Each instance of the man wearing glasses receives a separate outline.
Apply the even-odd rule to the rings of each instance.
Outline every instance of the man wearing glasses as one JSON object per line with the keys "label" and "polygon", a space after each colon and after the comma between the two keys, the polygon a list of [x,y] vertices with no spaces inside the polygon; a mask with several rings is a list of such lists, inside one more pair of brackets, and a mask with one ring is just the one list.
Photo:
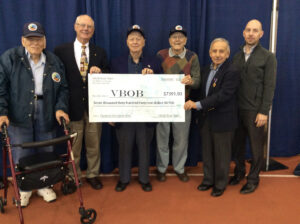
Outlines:
{"label": "man wearing glasses", "polygon": [[[185,111],[185,122],[162,122],[157,125],[156,133],[157,141],[157,179],[160,181],[166,181],[166,172],[169,162],[169,138],[171,132],[173,136],[172,159],[173,167],[175,172],[180,180],[184,182],[188,182],[189,178],[185,171],[184,167],[187,157],[189,129],[191,120],[191,111]],[[169,39],[170,48],[161,50],[157,54],[161,60],[161,64],[165,74],[183,74],[185,75],[181,81],[186,87],[185,95],[186,102],[189,98],[190,88],[196,88],[199,86],[200,78],[200,67],[197,54],[185,48],[187,41],[187,32],[180,24],[170,30]]]}
{"label": "man wearing glasses", "polygon": [[[55,137],[55,125],[56,121],[60,124],[61,116],[69,123],[68,108],[68,91],[64,68],[60,60],[53,54],[46,50],[46,34],[42,25],[38,22],[31,22],[24,24],[21,40],[22,46],[9,49],[0,56],[0,127],[5,123],[8,127],[8,133],[12,146],[12,155],[15,164],[20,164],[29,156],[33,156],[40,153],[50,153],[54,150],[53,146],[39,147],[37,151],[35,148],[22,148],[15,145],[26,142],[42,141],[51,139]],[[47,202],[51,202],[56,200],[56,194],[51,187],[37,189],[37,195],[41,196]],[[28,206],[32,192],[19,186],[21,207]]]}
{"label": "man wearing glasses", "polygon": [[76,18],[74,29],[76,33],[76,38],[74,42],[68,43],[57,47],[54,51],[57,56],[61,59],[65,66],[67,79],[69,86],[69,90],[70,96],[69,100],[70,122],[70,127],[72,132],[77,132],[78,136],[73,143],[73,149],[75,164],[79,177],[81,176],[80,171],[80,160],[83,138],[85,143],[87,162],[86,181],[95,189],[102,189],[102,182],[98,179],[100,163],[100,140],[102,127],[101,123],[90,123],[88,115],[88,73],[106,73],[109,71],[107,59],[105,50],[89,42],[94,33],[95,28],[93,19],[87,15],[81,15]]}

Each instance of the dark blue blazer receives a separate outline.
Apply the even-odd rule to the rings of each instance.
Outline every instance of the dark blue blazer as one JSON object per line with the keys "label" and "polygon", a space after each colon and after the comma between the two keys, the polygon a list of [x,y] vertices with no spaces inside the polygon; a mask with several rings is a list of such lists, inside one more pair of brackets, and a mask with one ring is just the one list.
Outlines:
{"label": "dark blue blazer", "polygon": [[[128,73],[128,55],[123,55],[125,56],[122,56],[111,61],[111,73]],[[151,68],[154,72],[156,74],[163,74],[163,72],[160,61],[157,57],[150,57],[146,55],[145,57],[144,55],[141,61],[142,61],[142,69],[147,68]]]}
{"label": "dark blue blazer", "polygon": [[217,132],[233,131],[238,125],[238,119],[237,90],[240,80],[240,76],[238,71],[233,65],[230,61],[226,60],[221,66],[215,75],[211,83],[209,89],[207,97],[206,94],[206,85],[207,81],[210,71],[210,66],[205,67],[201,73],[201,81],[198,101],[200,100],[201,106],[202,104],[202,109],[199,115],[199,123],[201,127],[205,119],[209,119],[210,127],[212,131]]}

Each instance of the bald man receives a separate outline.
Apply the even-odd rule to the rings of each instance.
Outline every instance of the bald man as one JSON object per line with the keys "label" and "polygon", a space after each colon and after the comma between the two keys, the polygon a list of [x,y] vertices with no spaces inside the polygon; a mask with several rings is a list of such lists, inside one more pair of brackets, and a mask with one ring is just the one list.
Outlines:
{"label": "bald man", "polygon": [[88,73],[107,73],[109,69],[107,60],[106,53],[103,49],[91,43],[90,40],[94,33],[95,28],[93,19],[87,15],[81,15],[76,18],[74,29],[76,33],[76,38],[74,42],[68,43],[57,47],[54,51],[57,56],[61,59],[65,66],[67,79],[69,87],[70,99],[69,98],[70,124],[71,131],[78,133],[78,137],[73,141],[73,150],[75,163],[79,177],[80,179],[80,162],[83,138],[84,139],[87,159],[87,164],[86,179],[93,189],[102,189],[102,182],[98,179],[100,163],[100,149],[101,123],[90,123],[88,115]]}
{"label": "bald man", "polygon": [[264,127],[267,123],[268,119],[268,115],[272,102],[274,94],[276,78],[276,70],[277,62],[274,55],[260,45],[259,41],[263,36],[264,32],[263,31],[261,22],[255,19],[248,22],[243,32],[243,36],[245,40],[245,44],[241,47],[240,51],[236,53],[233,59],[234,63],[241,73],[241,83],[238,92],[239,118],[239,126],[236,132],[234,148],[233,150],[236,164],[234,176],[230,180],[230,185],[237,185],[245,175],[245,162],[246,140],[247,136],[249,139],[252,156],[252,162],[250,171],[247,177],[247,182],[240,191],[240,193],[245,194],[251,193],[255,191],[259,183],[259,174],[262,166],[263,160]]}

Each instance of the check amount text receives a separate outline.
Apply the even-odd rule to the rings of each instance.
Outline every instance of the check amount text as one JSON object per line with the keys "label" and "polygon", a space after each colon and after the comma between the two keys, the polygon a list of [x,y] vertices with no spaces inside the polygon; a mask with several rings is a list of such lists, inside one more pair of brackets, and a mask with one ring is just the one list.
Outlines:
{"label": "check amount text", "polygon": [[163,92],[163,96],[182,96],[182,92],[176,92],[173,91],[169,92]]}

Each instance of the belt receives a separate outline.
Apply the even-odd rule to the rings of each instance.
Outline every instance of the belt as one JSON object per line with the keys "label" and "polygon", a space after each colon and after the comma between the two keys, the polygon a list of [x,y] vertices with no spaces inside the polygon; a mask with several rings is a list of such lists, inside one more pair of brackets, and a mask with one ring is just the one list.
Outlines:
{"label": "belt", "polygon": [[34,95],[34,99],[37,100],[42,100],[43,99],[43,95]]}

